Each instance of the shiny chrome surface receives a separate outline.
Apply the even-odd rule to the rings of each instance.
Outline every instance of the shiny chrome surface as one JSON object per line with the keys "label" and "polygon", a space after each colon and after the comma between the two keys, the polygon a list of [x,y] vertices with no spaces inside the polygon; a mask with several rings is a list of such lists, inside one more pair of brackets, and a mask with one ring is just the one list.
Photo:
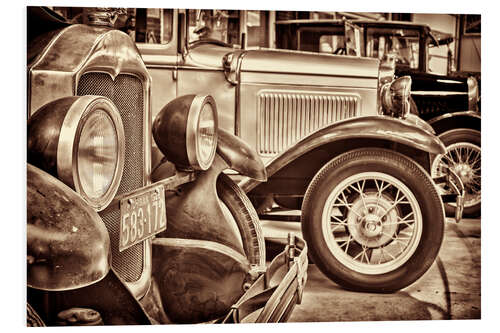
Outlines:
{"label": "shiny chrome surface", "polygon": [[[189,108],[186,125],[186,150],[190,166],[197,170],[207,170],[210,166],[214,158],[217,145],[217,138],[218,120],[217,109],[215,101],[210,95],[196,95],[193,99]],[[214,122],[214,132],[212,146],[208,159],[204,160],[203,159],[200,153],[201,147],[197,136],[202,135],[199,130],[200,126],[200,116],[205,104],[209,104],[212,111]]]}
{"label": "shiny chrome surface", "polygon": [[323,235],[330,251],[345,266],[359,273],[372,275],[388,273],[403,265],[415,253],[422,234],[423,220],[418,202],[411,190],[403,183],[393,176],[379,172],[365,172],[348,177],[332,190],[326,201],[322,215],[322,223]]}
{"label": "shiny chrome surface", "polygon": [[[93,207],[98,211],[104,209],[111,201],[118,190],[123,172],[125,155],[125,136],[122,121],[115,105],[108,99],[104,97],[94,96],[82,96],[75,101],[68,110],[61,127],[61,131],[57,151],[57,172],[60,179],[64,181],[67,185],[71,186]],[[95,110],[103,110],[110,116],[114,124],[118,141],[117,164],[110,187],[102,197],[94,200],[89,197],[85,192],[82,187],[78,172],[78,156],[76,147],[79,141],[84,119],[90,113]]]}
{"label": "shiny chrome surface", "polygon": [[468,94],[468,102],[469,110],[471,110],[478,111],[478,107],[479,89],[477,80],[473,77],[472,76],[467,78]]}
{"label": "shiny chrome surface", "polygon": [[323,127],[338,121],[361,115],[360,102],[361,97],[357,94],[343,94],[297,91],[279,91],[265,90],[260,92],[258,96],[257,123],[257,135],[258,139],[257,150],[260,155],[273,156],[287,149],[301,139]]}
{"label": "shiny chrome surface", "polygon": [[381,89],[380,93],[381,95],[382,107],[384,114],[388,114],[403,119],[407,117],[410,112],[410,104],[409,100],[410,96],[411,83],[412,81],[410,76],[404,76],[398,78],[390,83],[385,84]]}
{"label": "shiny chrome surface", "polygon": [[111,259],[110,240],[105,226],[97,213],[80,198],[74,191],[52,176],[28,163],[27,171],[27,286],[42,290],[69,290],[84,287],[102,279],[107,275],[111,265]]}

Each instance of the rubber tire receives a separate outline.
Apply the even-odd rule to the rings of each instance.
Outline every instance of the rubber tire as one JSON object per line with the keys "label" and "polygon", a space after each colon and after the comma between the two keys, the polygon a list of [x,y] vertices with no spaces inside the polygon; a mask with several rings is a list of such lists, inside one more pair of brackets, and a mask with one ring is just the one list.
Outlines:
{"label": "rubber tire", "polygon": [[[480,147],[481,147],[481,134],[478,130],[466,129],[463,128],[459,129],[455,129],[447,131],[443,133],[438,136],[445,145],[446,146],[456,143],[460,142],[464,142],[471,143]],[[464,208],[463,216],[466,217],[473,218],[477,217],[481,215],[481,202],[476,204],[476,205]],[[455,208],[449,204],[445,204],[445,209],[447,216],[454,216],[455,212]]]}
{"label": "rubber tire", "polygon": [[236,222],[241,235],[244,251],[251,265],[256,265],[262,268],[265,267],[265,260],[266,256],[265,251],[265,243],[263,233],[257,213],[255,209],[247,196],[244,192],[230,177],[222,173],[218,177],[216,185],[219,198],[226,206],[229,210]]}
{"label": "rubber tire", "polygon": [[[302,229],[304,238],[307,242],[312,259],[323,273],[332,280],[347,289],[357,291],[383,293],[394,292],[411,284],[423,275],[431,266],[438,254],[443,239],[445,218],[443,204],[432,180],[423,168],[402,154],[383,149],[370,148],[350,151],[335,158],[329,162],[315,175],[306,192],[302,209]],[[403,265],[392,271],[377,275],[364,274],[350,269],[337,260],[329,250],[322,233],[322,213],[324,205],[331,191],[343,180],[358,173],[370,171],[388,174],[402,181],[414,194],[419,204],[422,215],[422,233],[419,243],[412,256]]]}

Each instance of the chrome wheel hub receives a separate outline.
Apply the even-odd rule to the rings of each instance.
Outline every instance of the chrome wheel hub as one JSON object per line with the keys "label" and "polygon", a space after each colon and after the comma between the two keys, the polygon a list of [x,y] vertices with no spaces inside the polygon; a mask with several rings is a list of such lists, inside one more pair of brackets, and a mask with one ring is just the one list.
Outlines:
{"label": "chrome wheel hub", "polygon": [[[378,247],[390,241],[396,232],[397,226],[397,214],[394,209],[386,213],[391,207],[391,199],[384,196],[378,197],[377,193],[368,193],[354,201],[352,208],[348,213],[348,229],[353,238],[359,243],[368,247]],[[359,216],[353,212],[358,212]],[[351,221],[355,221],[355,223],[349,223]]]}

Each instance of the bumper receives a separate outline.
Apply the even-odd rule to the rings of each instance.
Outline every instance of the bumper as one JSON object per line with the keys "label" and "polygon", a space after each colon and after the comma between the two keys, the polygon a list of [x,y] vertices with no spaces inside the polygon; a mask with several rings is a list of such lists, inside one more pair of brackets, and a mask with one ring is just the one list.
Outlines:
{"label": "bumper", "polygon": [[455,172],[448,168],[447,171],[447,175],[441,176],[442,177],[433,178],[435,184],[445,184],[451,189],[451,193],[441,194],[442,199],[444,203],[448,202],[453,202],[456,204],[455,213],[455,220],[457,223],[462,219],[464,207],[464,201],[465,191],[463,183],[459,177]]}
{"label": "bumper", "polygon": [[[231,308],[227,315],[215,323],[228,323],[255,322],[259,323],[278,322],[285,322],[289,317],[295,305],[301,303],[303,291],[307,278],[307,267],[308,263],[307,254],[307,246],[304,240],[296,236],[289,235],[288,243],[283,252],[276,256],[267,269],[252,285],[246,292]],[[279,284],[271,284],[271,281],[279,281]]]}

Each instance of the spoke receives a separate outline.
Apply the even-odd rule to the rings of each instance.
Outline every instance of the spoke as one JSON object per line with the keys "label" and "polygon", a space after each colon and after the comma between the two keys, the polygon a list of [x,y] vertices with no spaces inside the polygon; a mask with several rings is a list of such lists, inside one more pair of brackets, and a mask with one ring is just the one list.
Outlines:
{"label": "spoke", "polygon": [[335,219],[337,221],[330,221],[331,224],[334,224],[346,226],[349,224],[346,222],[347,218],[346,218],[342,220],[336,216],[332,215],[331,218]]}
{"label": "spoke", "polygon": [[466,148],[467,156],[466,154],[465,162],[468,163],[469,163],[470,159],[474,152],[472,149]]}
{"label": "spoke", "polygon": [[[363,246],[363,250],[364,256],[365,257],[367,261],[365,262],[368,264],[370,263],[370,259],[368,255],[368,253],[369,249],[365,246]],[[370,256],[371,258],[371,255]]]}
{"label": "spoke", "polygon": [[391,255],[389,251],[385,251],[385,254],[386,252],[388,256],[393,260],[394,260],[397,258],[395,257],[392,255]]}
{"label": "spoke", "polygon": [[414,223],[415,221],[414,219],[410,220],[405,220],[409,217],[415,213],[413,211],[411,212],[405,216],[406,217],[400,218],[398,215],[398,221],[390,223],[384,223],[384,225],[392,225],[405,224],[409,226],[410,226],[409,223]]}
{"label": "spoke", "polygon": [[349,185],[348,188],[350,187],[351,188],[358,193],[359,193],[365,210],[367,210],[367,208],[365,200],[364,189],[366,181],[367,180],[363,180],[363,182],[361,186],[360,181],[356,182],[357,188],[352,184]]}
{"label": "spoke", "polygon": [[[393,241],[400,242],[403,240],[409,240],[412,238],[410,237],[405,238],[403,237],[394,236],[385,232],[383,232],[381,233],[391,238]],[[405,244],[407,243],[402,242]],[[401,235],[401,232],[400,233]]]}
{"label": "spoke", "polygon": [[384,249],[382,246],[380,249],[381,256],[380,254],[379,259],[377,264],[380,264],[382,260],[384,257]]}
{"label": "spoke", "polygon": [[397,192],[395,200],[391,207],[388,209],[386,211],[380,218],[381,218],[387,215],[391,210],[395,208],[398,204],[405,203],[409,204],[410,203],[409,201],[403,202],[403,201],[405,198],[404,193],[401,198],[400,200],[399,198],[400,190],[398,187],[398,192]]}
{"label": "spoke", "polygon": [[[343,201],[339,198],[336,199],[342,204],[342,207],[346,207],[348,210],[352,212],[357,216],[361,218],[363,217],[357,212],[353,209],[351,208],[352,204],[350,205],[348,202],[346,197],[345,196],[344,192],[341,192],[341,194],[343,198],[344,201]],[[332,205],[335,206],[339,206],[336,204]]]}
{"label": "spoke", "polygon": [[344,253],[345,251],[346,255],[349,248],[349,246],[352,240],[353,240],[353,236],[351,235],[349,235],[348,238],[348,240],[344,241],[344,243],[338,246],[341,248],[344,246],[346,246],[345,250]]}
{"label": "spoke", "polygon": [[388,182],[386,186],[384,186],[384,182],[385,181],[381,180],[381,184],[379,188],[379,186],[377,180],[375,180],[375,184],[377,188],[378,191],[377,196],[376,206],[377,208],[377,214],[378,212],[380,199],[382,196],[383,191],[388,188],[391,184],[389,183]]}

